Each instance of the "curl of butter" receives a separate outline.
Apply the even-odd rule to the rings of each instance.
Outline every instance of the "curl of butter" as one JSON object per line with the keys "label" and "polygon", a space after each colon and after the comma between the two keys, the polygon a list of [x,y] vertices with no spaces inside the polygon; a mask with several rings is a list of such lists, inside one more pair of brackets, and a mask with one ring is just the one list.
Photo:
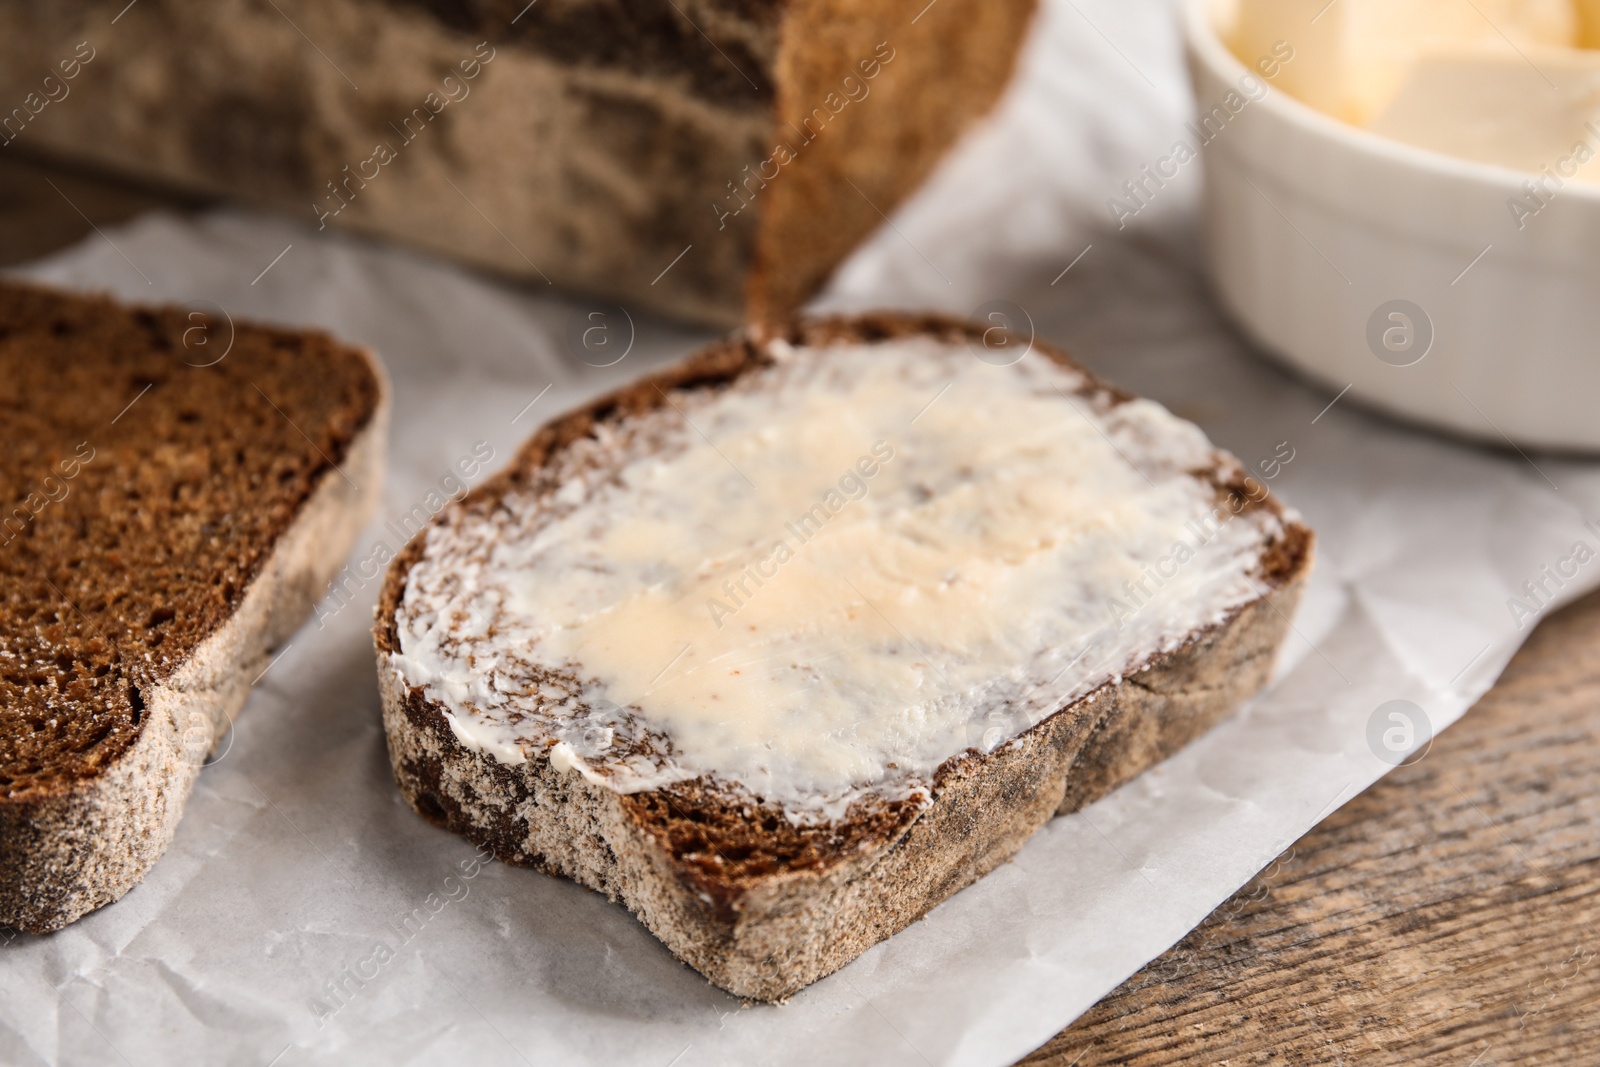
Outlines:
{"label": "curl of butter", "polygon": [[593,771],[569,743],[561,741],[550,748],[548,755],[551,766],[556,770],[563,773],[575,771],[593,784],[602,785],[606,784],[604,778]]}

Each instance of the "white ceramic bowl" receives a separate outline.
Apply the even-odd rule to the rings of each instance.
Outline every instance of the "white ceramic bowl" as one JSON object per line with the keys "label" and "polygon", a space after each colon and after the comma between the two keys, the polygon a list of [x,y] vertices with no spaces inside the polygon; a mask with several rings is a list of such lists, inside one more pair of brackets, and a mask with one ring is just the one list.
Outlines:
{"label": "white ceramic bowl", "polygon": [[1519,226],[1508,203],[1515,197],[1532,206],[1523,185],[1532,175],[1419,149],[1346,125],[1295,100],[1235,58],[1214,29],[1212,0],[1189,0],[1186,13],[1189,62],[1201,114],[1225,103],[1228,92],[1248,100],[1202,148],[1209,269],[1223,304],[1256,342],[1332,390],[1433,427],[1497,443],[1557,449],[1600,450],[1600,187],[1569,182]]}

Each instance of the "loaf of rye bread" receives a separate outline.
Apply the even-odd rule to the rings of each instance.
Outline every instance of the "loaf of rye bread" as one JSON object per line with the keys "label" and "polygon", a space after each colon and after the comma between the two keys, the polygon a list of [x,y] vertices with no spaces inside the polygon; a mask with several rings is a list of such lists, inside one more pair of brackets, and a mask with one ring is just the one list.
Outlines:
{"label": "loaf of rye bread", "polygon": [[125,11],[126,0],[59,5],[0,0],[0,107],[0,141],[12,152],[37,152],[171,185],[277,207],[314,226],[339,226],[391,237],[542,285],[549,281],[670,315],[730,325],[792,312],[930,171],[964,129],[990,108],[1008,81],[1036,0],[455,0],[144,0]]}
{"label": "loaf of rye bread", "polygon": [[130,308],[108,300],[0,281],[0,776],[0,925],[46,933],[122,896],[144,876],[170,843],[196,776],[276,651],[308,615],[380,496],[387,411],[386,386],[373,355],[316,333],[248,325],[178,308]]}
{"label": "loaf of rye bread", "polygon": [[[1310,567],[1313,537],[1228,455],[1212,450],[1194,427],[1172,420],[1199,450],[1203,469],[1182,468],[1173,476],[1197,479],[1197,493],[1268,531],[1249,563],[1248,594],[1187,634],[1111,667],[1064,703],[1047,702],[1015,737],[969,736],[971,745],[956,744],[919,795],[859,795],[843,813],[804,819],[711,771],[633,790],[613,789],[558,742],[559,716],[585,709],[585,663],[552,664],[534,670],[533,691],[555,690],[550,721],[511,714],[515,745],[471,732],[482,700],[520,687],[505,664],[526,649],[525,639],[508,631],[503,599],[471,599],[497,556],[455,549],[464,527],[511,530],[548,544],[549,532],[518,517],[547,510],[554,518],[598,484],[624,493],[652,477],[648,462],[636,477],[617,474],[631,426],[685,423],[702,437],[717,415],[695,403],[804,360],[872,360],[876,348],[919,338],[961,348],[994,342],[993,332],[943,319],[877,315],[797,324],[764,343],[738,338],[713,346],[684,363],[553,421],[529,440],[511,466],[442,514],[393,561],[379,605],[375,634],[390,760],[402,793],[424,818],[491,848],[500,859],[570,877],[627,905],[676,955],[724,989],[754,999],[779,1000],[840,967],[999,864],[1051,818],[1093,801],[1190,742],[1265,683]],[[447,626],[481,651],[463,680],[415,681],[418,628]],[[1080,411],[1112,412],[1134,399],[1093,379],[1058,352],[1037,344],[1030,356],[1070,370]],[[455,607],[420,622],[415,587],[418,568],[429,568],[431,586],[461,592]],[[624,711],[649,720],[650,698]],[[718,525],[716,504],[705,499],[704,522]],[[1006,411],[986,411],[974,417],[1004,421]],[[541,596],[533,576],[523,594]]]}

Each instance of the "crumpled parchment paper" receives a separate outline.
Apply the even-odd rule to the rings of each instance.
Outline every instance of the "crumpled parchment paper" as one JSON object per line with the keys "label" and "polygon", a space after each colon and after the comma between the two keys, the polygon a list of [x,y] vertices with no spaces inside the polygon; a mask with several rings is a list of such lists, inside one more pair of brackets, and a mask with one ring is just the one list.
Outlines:
{"label": "crumpled parchment paper", "polygon": [[[1580,541],[1600,546],[1600,466],[1447,441],[1332,400],[1255,354],[1219,316],[1198,269],[1197,166],[1170,183],[1128,229],[1115,229],[1103,202],[1167,147],[1190,107],[1173,11],[1160,0],[1047,2],[1018,83],[997,114],[843,271],[821,307],[928,306],[966,314],[999,297],[1021,305],[1037,329],[1113,381],[1167,403],[1236,454],[1319,531],[1319,563],[1272,689],[1188,749],[1080,815],[1055,820],[1012,861],[783,1007],[743,1005],[680,964],[622,908],[568,882],[482,860],[467,842],[423,823],[398,797],[387,766],[369,634],[377,577],[346,603],[326,602],[267,673],[197,788],[169,853],[125,899],[50,937],[0,936],[0,1060],[7,1063],[458,1064],[1006,1064],[1030,1051],[1184,934],[1310,827],[1460,715],[1489,686],[1537,619],[1514,619],[1507,600]],[[388,520],[449,485],[459,459],[492,449],[496,468],[544,418],[702,344],[707,335],[634,314],[626,357],[607,368],[579,363],[566,342],[573,321],[599,305],[546,290],[502,284],[417,254],[283,220],[227,211],[194,219],[154,216],[93,236],[26,275],[139,300],[208,302],[233,316],[322,325],[380,351],[394,380],[395,416],[384,511],[352,553],[352,568],[400,544]],[[1558,592],[1565,600],[1600,582],[1600,564],[1588,563]]]}

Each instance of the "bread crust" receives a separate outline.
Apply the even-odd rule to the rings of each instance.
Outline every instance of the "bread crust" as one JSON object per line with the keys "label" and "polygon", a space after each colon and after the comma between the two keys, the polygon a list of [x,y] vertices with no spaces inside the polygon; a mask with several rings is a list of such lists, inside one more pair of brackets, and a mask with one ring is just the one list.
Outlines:
{"label": "bread crust", "polygon": [[279,210],[304,223],[387,237],[500,274],[731,329],[749,316],[787,316],[922,182],[966,129],[992,106],[1011,78],[1036,0],[944,0],[921,17],[926,0],[571,0],[533,5],[513,0],[162,0],[117,23],[118,52],[145,57],[139,65],[106,58],[99,37],[127,0],[72,4],[0,3],[0,97],[15,105],[39,89],[35,68],[101,49],[101,58],[78,63],[73,89],[98,106],[51,109],[49,119],[5,128],[13,148],[209,197],[224,196]]}
{"label": "bread crust", "polygon": [[378,401],[365,426],[353,437],[337,467],[324,471],[243,595],[233,614],[193,650],[178,669],[145,694],[145,715],[136,741],[97,775],[0,804],[0,923],[31,933],[47,933],[66,926],[88,912],[118,900],[144,877],[170,844],[199,771],[244,704],[253,685],[281,645],[307,618],[378,504],[383,477],[390,395],[380,363],[370,351],[360,349],[379,385]]}
{"label": "bread crust", "polygon": [[[987,755],[969,749],[938,768],[929,805],[887,804],[852,810],[843,822],[822,828],[806,848],[752,865],[744,836],[728,829],[758,822],[766,813],[713,796],[696,781],[626,796],[554,767],[542,753],[514,767],[460,746],[443,716],[447,709],[404,683],[390,659],[399,650],[394,618],[410,568],[421,556],[421,535],[390,564],[375,629],[384,722],[395,779],[411,806],[428,820],[492,848],[498,858],[571,878],[629,907],[669,949],[719,987],[754,1000],[781,1001],[906,926],[1010,856],[1054,815],[1078,809],[1172,754],[1215,724],[1265,683],[1312,564],[1312,533],[1268,498],[1258,503],[1284,517],[1285,537],[1263,560],[1264,595],[1115,682],[1108,682]],[[762,364],[756,345],[737,337],[552,422],[530,438],[511,467],[476,489],[459,506],[491,506],[515,485],[538,485],[551,458],[599,422],[656,407],[666,389],[723,383]],[[982,328],[936,316],[877,315],[804,322],[777,331],[794,345],[869,342],[919,334],[964,341],[981,337]],[[1080,370],[1062,353],[1035,342],[1044,355]],[[1086,390],[1129,398],[1090,377]]]}

